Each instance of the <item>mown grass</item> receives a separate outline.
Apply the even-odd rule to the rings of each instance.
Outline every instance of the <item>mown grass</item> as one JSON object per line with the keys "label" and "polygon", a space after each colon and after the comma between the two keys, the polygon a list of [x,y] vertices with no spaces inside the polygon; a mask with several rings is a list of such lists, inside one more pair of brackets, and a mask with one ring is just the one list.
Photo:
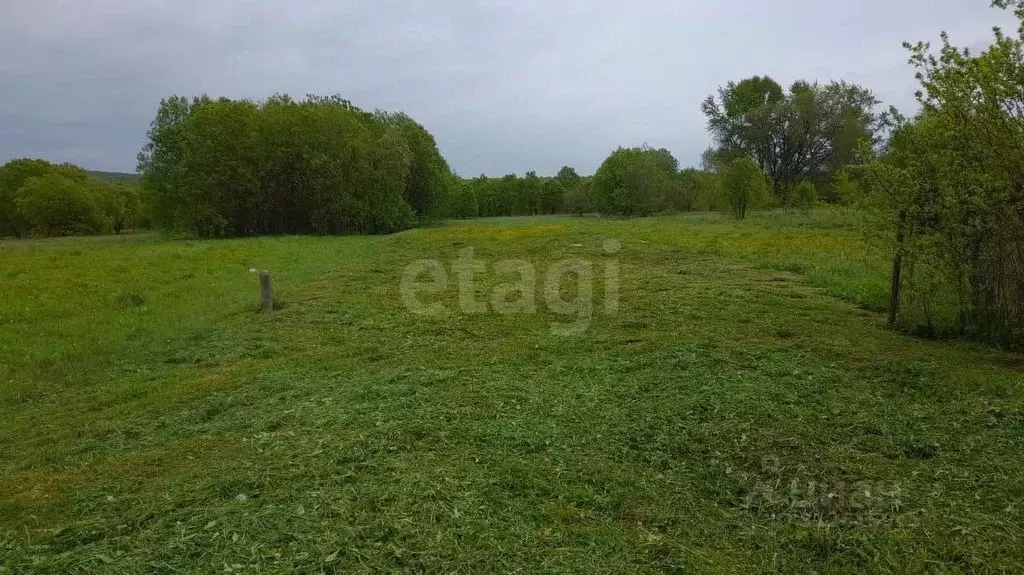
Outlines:
{"label": "mown grass", "polygon": [[[1010,572],[1024,569],[1024,358],[968,343],[921,341],[884,330],[885,258],[868,257],[849,214],[822,212],[810,218],[773,212],[741,223],[705,214],[623,221],[550,217],[460,222],[386,237],[280,238],[200,242],[147,236],[0,243],[0,573],[355,572],[736,572],[879,571]],[[549,325],[563,321],[538,299],[538,314],[457,314],[455,287],[440,296],[450,314],[415,316],[404,309],[398,290],[403,267],[422,258],[449,263],[467,246],[489,264],[514,257],[535,263],[540,273],[567,257],[594,261],[598,304],[588,331],[576,338],[555,336]],[[272,269],[283,310],[256,314],[257,281],[248,269]],[[616,315],[601,314],[603,266],[614,259],[621,268],[620,308]],[[613,257],[601,249],[610,237],[623,245]],[[482,275],[482,290],[501,279]]]}

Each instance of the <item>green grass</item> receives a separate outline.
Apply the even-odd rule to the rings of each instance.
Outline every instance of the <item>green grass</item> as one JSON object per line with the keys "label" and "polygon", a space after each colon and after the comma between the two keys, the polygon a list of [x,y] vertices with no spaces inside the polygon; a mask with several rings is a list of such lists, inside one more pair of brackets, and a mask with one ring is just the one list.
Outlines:
{"label": "green grass", "polygon": [[[623,221],[546,217],[461,222],[384,237],[294,237],[215,241],[173,240],[154,235],[0,243],[0,573],[83,573],[580,572],[1014,572],[1024,569],[1024,359],[976,344],[916,340],[885,329],[886,259],[868,257],[848,213],[822,212],[810,218],[772,212],[741,223],[706,214]],[[584,335],[566,338],[550,333],[555,316],[542,302],[533,315],[412,315],[404,309],[398,288],[404,266],[423,258],[449,263],[467,246],[488,263],[525,258],[543,272],[560,259],[579,258],[595,261],[597,312]],[[622,241],[620,312],[602,315],[605,238]],[[257,278],[249,268],[271,269],[283,310],[259,314]],[[455,288],[437,296],[454,311]],[[480,279],[488,289],[501,279],[489,273]]]}

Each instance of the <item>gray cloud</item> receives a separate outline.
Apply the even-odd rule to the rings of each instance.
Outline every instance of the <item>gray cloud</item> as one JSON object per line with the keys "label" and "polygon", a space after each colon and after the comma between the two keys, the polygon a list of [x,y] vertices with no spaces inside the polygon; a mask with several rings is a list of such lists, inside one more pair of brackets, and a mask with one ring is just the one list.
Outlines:
{"label": "gray cloud", "polygon": [[684,164],[695,164],[708,142],[699,102],[726,81],[766,72],[785,84],[799,78],[826,80],[843,78],[862,83],[905,111],[913,110],[915,83],[900,42],[933,39],[945,28],[959,45],[984,45],[992,25],[1015,26],[1006,14],[987,8],[988,0],[867,0],[857,3],[790,0],[768,3],[641,1],[453,1],[439,4],[409,1],[270,1],[40,0],[31,3],[8,0],[0,6],[0,161],[28,155],[78,163],[90,168],[131,171],[159,99],[172,94],[260,98],[279,91],[294,95],[340,93],[362,107],[406,111],[430,129],[453,167],[464,175],[535,171],[551,175],[564,163],[590,174],[613,147],[646,143],[671,149]]}

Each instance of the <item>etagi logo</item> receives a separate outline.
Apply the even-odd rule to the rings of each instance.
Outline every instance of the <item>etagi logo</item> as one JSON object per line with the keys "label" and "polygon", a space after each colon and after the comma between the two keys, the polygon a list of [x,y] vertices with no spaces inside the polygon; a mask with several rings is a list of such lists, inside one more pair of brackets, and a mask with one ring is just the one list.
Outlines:
{"label": "etagi logo", "polygon": [[[594,314],[595,268],[603,281],[603,315],[615,315],[619,310],[620,266],[615,256],[621,249],[621,241],[609,238],[603,242],[603,252],[606,257],[597,262],[585,259],[568,259],[556,261],[545,270],[539,270],[534,263],[521,259],[500,260],[492,264],[476,257],[472,247],[461,249],[449,268],[438,260],[419,260],[405,267],[401,280],[401,299],[407,310],[419,315],[441,315],[449,312],[443,301],[437,301],[437,296],[446,293],[454,283],[458,293],[456,312],[466,314],[496,313],[500,315],[535,314],[538,310],[538,278],[543,277],[541,300],[552,313],[572,320],[551,323],[551,334],[563,336],[575,336],[584,333],[589,327]],[[504,281],[492,288],[486,300],[478,299],[479,278],[492,272]],[[566,294],[566,284],[576,287],[575,294]],[[423,296],[433,296],[432,301],[426,303]]]}

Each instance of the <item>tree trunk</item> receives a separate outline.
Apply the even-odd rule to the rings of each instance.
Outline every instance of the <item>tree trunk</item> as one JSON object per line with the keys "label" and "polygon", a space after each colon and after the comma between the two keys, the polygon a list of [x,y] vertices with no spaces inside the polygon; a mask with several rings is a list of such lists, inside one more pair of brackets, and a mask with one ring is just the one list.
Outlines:
{"label": "tree trunk", "polygon": [[905,235],[905,216],[901,215],[898,220],[896,234],[896,248],[893,262],[888,321],[889,328],[895,328],[898,315],[902,284],[901,280],[902,270],[902,264]]}

